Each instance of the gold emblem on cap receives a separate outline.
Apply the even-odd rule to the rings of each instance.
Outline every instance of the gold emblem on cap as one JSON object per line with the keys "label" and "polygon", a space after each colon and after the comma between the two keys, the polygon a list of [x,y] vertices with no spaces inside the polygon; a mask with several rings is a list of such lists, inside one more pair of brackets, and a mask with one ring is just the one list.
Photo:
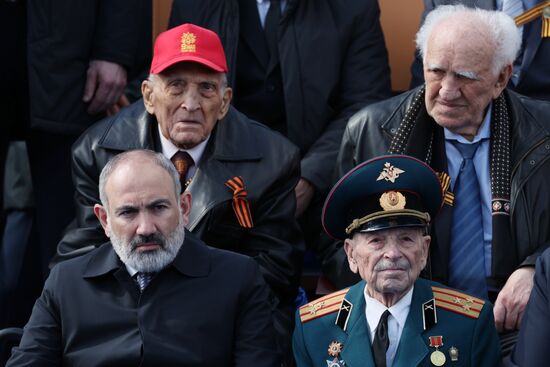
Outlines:
{"label": "gold emblem on cap", "polygon": [[328,352],[329,356],[334,357],[338,357],[342,351],[343,347],[343,343],[337,341],[333,341],[329,344],[328,348]]}
{"label": "gold emblem on cap", "polygon": [[188,32],[184,32],[181,37],[181,52],[196,52],[196,36],[194,33]]}
{"label": "gold emblem on cap", "polygon": [[404,173],[405,171],[393,166],[388,162],[386,162],[382,171],[379,176],[378,175],[377,181],[384,180],[388,181],[392,183],[395,183],[396,179],[400,176],[400,174]]}
{"label": "gold emblem on cap", "polygon": [[386,211],[395,210],[401,210],[405,208],[406,203],[406,199],[403,194],[397,191],[389,191],[382,194],[379,199],[380,206]]}

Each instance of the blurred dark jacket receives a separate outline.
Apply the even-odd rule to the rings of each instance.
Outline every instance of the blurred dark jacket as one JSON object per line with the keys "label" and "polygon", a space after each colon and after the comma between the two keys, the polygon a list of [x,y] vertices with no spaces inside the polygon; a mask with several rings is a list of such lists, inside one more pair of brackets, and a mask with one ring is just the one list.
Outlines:
{"label": "blurred dark jacket", "polygon": [[[301,149],[301,175],[322,192],[328,191],[339,145],[347,121],[353,114],[366,105],[391,96],[390,73],[386,49],[379,19],[379,9],[377,0],[287,0],[286,8],[281,17],[278,46],[284,94],[284,104],[286,111],[286,136]],[[170,23],[171,27],[186,23],[193,23],[215,31],[220,37],[225,48],[229,69],[229,84],[235,88],[239,39],[242,34],[239,7],[246,1],[257,2],[253,0],[174,0]],[[239,99],[239,91],[236,87],[234,101]],[[245,34],[248,42],[255,35]]]}

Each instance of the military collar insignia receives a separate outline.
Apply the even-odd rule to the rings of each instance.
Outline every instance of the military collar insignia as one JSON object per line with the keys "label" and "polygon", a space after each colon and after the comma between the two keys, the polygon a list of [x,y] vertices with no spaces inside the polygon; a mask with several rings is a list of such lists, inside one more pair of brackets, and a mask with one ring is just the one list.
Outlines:
{"label": "military collar insignia", "polygon": [[437,322],[437,317],[435,299],[433,298],[428,301],[422,304],[423,327],[424,330],[428,330],[434,326]]}
{"label": "military collar insignia", "polygon": [[338,326],[344,331],[346,331],[347,325],[353,306],[353,304],[346,299],[344,298],[341,303],[340,308],[337,315],[335,323]]}
{"label": "military collar insignia", "polygon": [[399,178],[400,174],[404,173],[405,171],[393,166],[388,162],[386,162],[382,171],[379,176],[378,175],[377,181],[383,180],[395,183],[396,179]]}
{"label": "military collar insignia", "polygon": [[342,343],[338,341],[333,341],[329,344],[328,349],[328,355],[334,358],[331,360],[326,360],[327,364],[327,367],[341,367],[345,366],[345,362],[344,361],[339,359],[339,356],[342,351],[343,347]]}

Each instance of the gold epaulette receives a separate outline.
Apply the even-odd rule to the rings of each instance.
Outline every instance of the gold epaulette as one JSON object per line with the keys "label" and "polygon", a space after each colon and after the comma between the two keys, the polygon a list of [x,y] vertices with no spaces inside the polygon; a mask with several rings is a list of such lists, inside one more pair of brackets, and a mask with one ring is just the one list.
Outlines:
{"label": "gold epaulette", "polygon": [[468,295],[468,294],[450,289],[432,286],[432,289],[437,308],[442,308],[451,311],[476,319],[478,318],[485,302],[484,300]]}
{"label": "gold epaulette", "polygon": [[332,293],[317,299],[307,304],[300,307],[300,318],[303,323],[307,322],[316,318],[338,311],[340,307],[342,301],[348,291],[348,288]]}

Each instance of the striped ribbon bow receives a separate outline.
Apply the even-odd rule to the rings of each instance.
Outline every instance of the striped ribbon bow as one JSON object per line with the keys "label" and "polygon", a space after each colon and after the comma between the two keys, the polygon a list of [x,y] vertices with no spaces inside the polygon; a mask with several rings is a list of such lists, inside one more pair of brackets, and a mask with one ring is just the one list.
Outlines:
{"label": "striped ribbon bow", "polygon": [[251,212],[248,200],[247,199],[247,193],[245,189],[243,178],[240,176],[236,176],[224,183],[228,188],[233,191],[233,197],[232,206],[241,227],[248,228],[253,228],[253,224]]}
{"label": "striped ribbon bow", "polygon": [[454,199],[454,195],[450,190],[450,179],[449,175],[445,172],[438,172],[437,174],[439,178],[444,198],[444,203],[450,206],[453,206]]}
{"label": "striped ribbon bow", "polygon": [[540,16],[542,16],[542,21],[541,38],[545,38],[550,37],[550,1],[545,1],[527,10],[520,15],[514,18],[514,20],[517,26],[521,26],[535,19]]}

